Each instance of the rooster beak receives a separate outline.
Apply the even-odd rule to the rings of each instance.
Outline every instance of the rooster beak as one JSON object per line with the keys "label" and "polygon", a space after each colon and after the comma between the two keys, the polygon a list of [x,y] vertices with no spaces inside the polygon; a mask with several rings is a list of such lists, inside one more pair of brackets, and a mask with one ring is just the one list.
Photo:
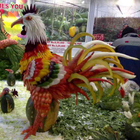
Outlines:
{"label": "rooster beak", "polygon": [[11,29],[14,25],[19,24],[23,24],[23,18],[22,17],[20,18],[11,24]]}
{"label": "rooster beak", "polygon": [[13,70],[9,69],[4,69],[10,73],[13,73]]}

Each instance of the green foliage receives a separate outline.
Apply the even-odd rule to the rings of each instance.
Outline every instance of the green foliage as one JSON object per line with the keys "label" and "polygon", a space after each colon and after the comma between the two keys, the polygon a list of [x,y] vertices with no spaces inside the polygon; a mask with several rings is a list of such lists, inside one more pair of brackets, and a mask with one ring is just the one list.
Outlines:
{"label": "green foliage", "polygon": [[[77,8],[79,9],[72,8],[66,7],[68,8],[53,7],[39,6],[38,4],[39,11],[40,9],[40,14],[46,26],[46,31],[50,33],[49,37],[48,35],[49,40],[57,40],[62,41],[60,40],[70,41],[71,39],[71,37],[69,35],[69,28],[72,26],[78,26],[76,27],[80,29],[78,30],[85,31],[86,29],[88,13],[86,8]],[[84,41],[85,38],[83,37],[84,38],[80,38],[80,41]]]}
{"label": "green foliage", "polygon": [[134,103],[132,107],[131,106],[132,113],[135,113],[133,114],[137,113],[137,115],[140,111],[140,92],[138,92],[135,94]]}
{"label": "green foliage", "polygon": [[[103,96],[101,100],[97,105],[103,109],[109,110],[112,111],[118,110],[122,108],[122,102],[121,104],[122,99],[119,91],[118,90],[117,88],[112,96],[108,96],[111,91],[113,87],[112,87],[110,88],[109,88],[105,90],[104,91]],[[98,96],[98,91],[97,94]]]}
{"label": "green foliage", "polygon": [[[24,51],[19,45],[9,45],[9,46],[3,49],[0,49],[0,61],[1,59],[0,65],[0,69],[1,67],[0,71],[2,75],[0,75],[0,80],[5,79],[6,79],[7,75],[4,74],[6,74],[5,72],[5,68],[10,69],[12,69],[15,73],[19,68],[19,62],[22,58]],[[0,41],[6,39],[7,39],[7,38],[3,32],[2,30],[2,26],[0,26]],[[3,24],[3,22],[1,19],[0,23]]]}
{"label": "green foliage", "polygon": [[[129,124],[131,124],[135,122],[140,122],[140,118],[138,114],[139,114],[140,110],[140,92],[138,92],[135,94],[134,103],[133,105],[130,105],[130,112],[131,112],[133,116],[132,115],[132,119],[128,119],[127,122]],[[129,100],[127,96],[125,99],[125,100]]]}
{"label": "green foliage", "polygon": [[0,40],[3,40],[7,38],[3,32],[1,28],[3,26],[1,24],[3,24],[3,21],[0,21],[0,36]]}
{"label": "green foliage", "polygon": [[9,59],[12,64],[12,69],[15,73],[16,70],[18,70],[19,66],[19,63],[16,55],[11,47],[7,47],[5,48],[6,50],[6,54],[8,55]]}
{"label": "green foliage", "polygon": [[[92,137],[92,139],[97,140],[120,140],[118,139],[111,139],[109,138],[116,137],[115,135],[116,131],[119,133],[120,137],[121,140],[124,140],[124,134],[123,136],[124,130],[124,126],[126,119],[123,114],[118,111],[115,111],[103,110],[97,105],[93,106],[91,94],[88,91],[87,93],[91,99],[88,101],[81,95],[79,95],[78,100],[78,105],[75,104],[75,96],[72,96],[72,98],[60,101],[60,110],[59,108],[60,114],[56,124],[51,128],[49,132],[54,135],[58,135],[61,134],[64,138],[66,140],[81,140],[82,138],[86,140]],[[110,126],[113,131],[115,131],[115,134],[111,134],[103,128],[107,125]]]}
{"label": "green foliage", "polygon": [[[139,140],[140,138],[140,124],[139,126],[140,122],[140,116],[139,118],[140,107],[140,93],[138,92],[135,94],[134,103],[133,105],[130,105],[130,111],[132,114],[132,118],[127,120],[126,123],[125,128],[125,132],[126,138],[130,139],[131,140]],[[130,99],[127,97],[124,99],[127,101]]]}
{"label": "green foliage", "polygon": [[[5,80],[7,78],[8,72],[4,70],[7,69],[12,69],[15,73],[19,68],[19,62],[22,58],[24,51],[25,50],[21,50],[23,49],[17,45],[9,45],[9,46],[3,49],[0,49],[0,80]],[[2,31],[1,26],[0,27],[0,41],[6,39],[8,38],[5,35]],[[3,21],[1,21],[0,20],[1,24],[3,24]]]}
{"label": "green foliage", "polygon": [[6,60],[0,59],[0,80],[6,79],[7,77],[8,72],[4,70],[7,69],[8,69],[12,67],[12,63],[11,65],[10,60]]}
{"label": "green foliage", "polygon": [[0,76],[0,80],[3,80],[7,78],[8,72],[4,70],[7,69],[12,69],[15,73],[19,68],[19,62],[22,58],[24,51],[17,45],[10,45],[10,46],[0,50],[0,71],[1,75]]}
{"label": "green foliage", "polygon": [[[19,62],[22,58],[24,51],[25,50],[23,50],[17,45],[10,45],[10,46],[0,50],[0,71],[1,75],[0,76],[0,80],[3,80],[7,78],[8,72],[4,70],[7,69],[12,69],[15,73],[19,68]],[[19,74],[17,77],[19,78]]]}
{"label": "green foliage", "polygon": [[6,53],[6,50],[4,49],[0,49],[0,59],[7,59],[5,58],[9,59],[6,57],[8,57]]}
{"label": "green foliage", "polygon": [[125,133],[126,137],[130,140],[139,140],[140,138],[140,129],[136,128],[132,126],[130,125],[132,124],[127,123],[125,127]]}

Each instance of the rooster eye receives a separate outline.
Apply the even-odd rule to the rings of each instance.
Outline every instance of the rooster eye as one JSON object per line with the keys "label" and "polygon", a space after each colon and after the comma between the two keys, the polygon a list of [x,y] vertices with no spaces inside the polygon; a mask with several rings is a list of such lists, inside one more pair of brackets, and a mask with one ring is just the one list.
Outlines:
{"label": "rooster eye", "polygon": [[26,19],[27,20],[32,20],[32,17],[31,16],[27,16]]}

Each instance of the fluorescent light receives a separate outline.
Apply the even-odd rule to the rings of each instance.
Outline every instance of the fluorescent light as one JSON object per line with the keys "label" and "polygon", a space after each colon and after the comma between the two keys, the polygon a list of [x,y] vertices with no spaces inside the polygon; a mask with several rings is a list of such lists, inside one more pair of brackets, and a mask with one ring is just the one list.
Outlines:
{"label": "fluorescent light", "polygon": [[63,2],[63,0],[54,0],[55,3],[59,4]]}
{"label": "fluorescent light", "polygon": [[86,3],[84,2],[86,1],[82,1],[82,4]]}
{"label": "fluorescent light", "polygon": [[134,4],[134,0],[118,0],[117,4],[123,6],[132,6]]}

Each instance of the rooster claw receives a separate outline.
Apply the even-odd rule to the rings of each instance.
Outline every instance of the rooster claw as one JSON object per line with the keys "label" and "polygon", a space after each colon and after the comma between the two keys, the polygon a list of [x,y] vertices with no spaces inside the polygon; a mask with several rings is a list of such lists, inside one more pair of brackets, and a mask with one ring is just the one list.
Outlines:
{"label": "rooster claw", "polygon": [[31,125],[28,129],[24,130],[23,130],[21,134],[27,133],[24,138],[23,140],[25,140],[31,135],[36,135],[36,129],[35,131]]}
{"label": "rooster claw", "polygon": [[24,130],[23,130],[21,134],[23,134],[29,132],[32,127],[31,125],[28,129]]}

